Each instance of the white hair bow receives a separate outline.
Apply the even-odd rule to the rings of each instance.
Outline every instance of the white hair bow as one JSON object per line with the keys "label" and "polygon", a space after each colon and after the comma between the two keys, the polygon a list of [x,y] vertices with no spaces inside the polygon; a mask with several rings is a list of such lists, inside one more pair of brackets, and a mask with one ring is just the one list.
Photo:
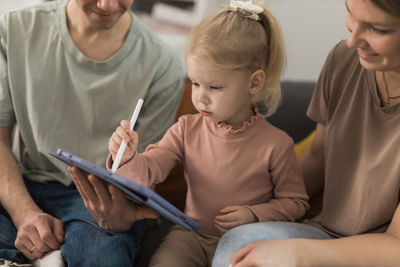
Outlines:
{"label": "white hair bow", "polygon": [[242,16],[258,21],[260,17],[257,15],[261,13],[265,10],[260,6],[253,4],[252,0],[246,1],[240,1],[230,0],[230,3],[229,8],[235,11],[242,11],[241,14]]}

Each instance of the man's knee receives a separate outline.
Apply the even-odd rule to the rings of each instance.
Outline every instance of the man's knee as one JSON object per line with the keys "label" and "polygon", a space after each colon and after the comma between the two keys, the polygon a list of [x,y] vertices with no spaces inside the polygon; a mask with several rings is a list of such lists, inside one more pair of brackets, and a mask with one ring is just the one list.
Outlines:
{"label": "man's knee", "polygon": [[68,266],[133,266],[136,254],[137,254],[134,245],[122,238],[111,236],[103,236],[102,238],[96,237],[98,238],[89,239],[85,242],[76,243],[71,240],[66,242],[62,247],[62,253],[66,261]]}
{"label": "man's knee", "polygon": [[134,231],[119,233],[107,232],[100,228],[85,222],[79,222],[67,228],[65,242],[62,247],[62,254],[67,263],[68,266],[133,266],[142,244],[144,233],[144,229],[141,224],[133,224],[137,226]]}

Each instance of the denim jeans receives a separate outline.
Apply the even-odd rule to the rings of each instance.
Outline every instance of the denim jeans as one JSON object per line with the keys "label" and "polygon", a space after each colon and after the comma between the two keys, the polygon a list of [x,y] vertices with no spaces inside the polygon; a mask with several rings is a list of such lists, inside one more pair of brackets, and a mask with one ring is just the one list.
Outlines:
{"label": "denim jeans", "polygon": [[212,267],[228,267],[230,263],[232,255],[238,250],[250,243],[263,240],[272,239],[304,238],[315,239],[330,239],[335,238],[319,228],[308,224],[285,222],[260,222],[258,223],[247,224],[232,229],[225,233],[220,240],[217,247],[212,263]]}
{"label": "denim jeans", "polygon": [[[43,211],[61,220],[64,225],[64,243],[61,247],[61,251],[63,259],[69,267],[74,266],[127,266],[132,267],[140,251],[143,241],[146,229],[146,225],[144,221],[135,222],[129,231],[117,233],[107,231],[99,227],[97,223],[85,206],[76,188],[73,185],[68,187],[56,182],[52,182],[44,184],[37,183],[24,179],[29,192],[34,200]],[[6,211],[0,205],[0,258],[2,258],[21,263],[25,263],[29,262],[27,258],[15,248],[14,243],[17,234],[17,230]]]}

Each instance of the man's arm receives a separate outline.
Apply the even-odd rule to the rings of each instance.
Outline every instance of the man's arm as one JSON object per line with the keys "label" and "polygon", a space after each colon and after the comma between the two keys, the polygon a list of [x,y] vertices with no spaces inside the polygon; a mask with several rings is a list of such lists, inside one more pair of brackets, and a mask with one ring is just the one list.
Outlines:
{"label": "man's arm", "polygon": [[16,162],[11,151],[11,134],[13,127],[9,127],[5,128],[0,128],[0,162],[3,162],[0,165],[0,182],[2,185],[0,188],[0,202],[2,205],[8,212],[17,228],[23,223],[24,217],[29,216],[29,214],[40,212],[40,210],[36,205],[28,193]]}
{"label": "man's arm", "polygon": [[11,135],[13,127],[0,127],[0,185],[0,203],[8,212],[18,230],[17,237],[15,243],[16,248],[20,250],[27,258],[31,260],[42,257],[45,252],[52,250],[58,249],[63,241],[64,234],[63,229],[62,222],[47,214],[43,213],[39,207],[35,203],[28,192],[17,164],[11,150]]}
{"label": "man's arm", "polygon": [[400,262],[400,204],[396,210],[391,223],[388,229],[385,233],[359,235],[350,237],[327,240],[299,239],[265,240],[248,245],[234,254],[232,258],[231,267],[258,266],[330,266],[398,266]]}

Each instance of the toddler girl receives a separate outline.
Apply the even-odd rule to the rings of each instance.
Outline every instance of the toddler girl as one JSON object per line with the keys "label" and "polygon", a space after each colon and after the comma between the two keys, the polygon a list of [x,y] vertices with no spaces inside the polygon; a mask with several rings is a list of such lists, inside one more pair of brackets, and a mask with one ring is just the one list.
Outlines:
{"label": "toddler girl", "polygon": [[264,119],[275,111],[280,101],[280,78],[284,63],[284,48],[278,23],[268,10],[251,2],[231,1],[230,5],[203,20],[190,34],[185,54],[188,76],[192,83],[192,101],[199,114],[183,116],[172,126],[158,143],[148,146],[144,153],[135,152],[138,141],[137,133],[129,130],[129,122],[124,120],[111,137],[109,145],[110,155],[107,166],[111,166],[123,139],[128,145],[117,173],[148,186],[161,183],[178,162],[184,162],[185,180],[188,186],[185,213],[198,222],[201,226],[199,232],[190,232],[174,225],[151,260],[150,266],[209,266],[220,236],[229,229],[240,225],[262,221],[293,221],[303,216],[308,207],[308,198],[301,173],[294,152],[292,139],[285,133],[269,123]]}

